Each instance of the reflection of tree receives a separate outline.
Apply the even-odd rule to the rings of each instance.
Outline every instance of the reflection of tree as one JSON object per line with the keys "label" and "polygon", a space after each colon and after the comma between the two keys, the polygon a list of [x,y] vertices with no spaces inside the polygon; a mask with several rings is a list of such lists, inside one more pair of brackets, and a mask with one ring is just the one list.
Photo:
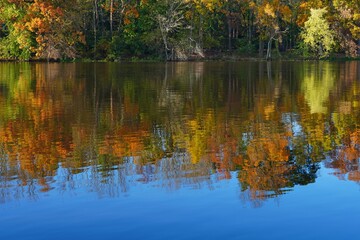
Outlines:
{"label": "reflection of tree", "polygon": [[[61,191],[74,191],[81,186],[102,195],[116,196],[127,191],[135,184],[155,184],[170,190],[178,189],[184,186],[198,187],[211,185],[214,180],[228,179],[235,175],[230,172],[236,171],[243,195],[249,200],[258,203],[268,198],[280,195],[299,184],[304,185],[315,181],[319,162],[328,156],[332,159],[326,166],[338,169],[339,175],[358,180],[357,160],[359,156],[358,141],[359,87],[353,75],[339,74],[330,65],[325,64],[321,69],[305,63],[305,77],[296,65],[287,63],[274,63],[265,69],[264,63],[248,63],[197,63],[145,64],[139,69],[136,64],[126,64],[122,68],[114,64],[25,64],[0,66],[0,108],[5,114],[0,117],[0,196],[3,201],[16,196],[35,196],[40,191],[48,191],[56,187]],[[322,82],[323,92],[327,92],[320,100],[312,98]],[[345,96],[340,88],[348,89]],[[345,65],[355,71],[357,67]],[[341,82],[334,82],[338,75]],[[89,72],[88,67],[95,71]]]}
{"label": "reflection of tree", "polygon": [[329,99],[329,95],[334,86],[336,78],[336,74],[332,68],[334,66],[329,63],[323,63],[322,62],[318,63],[309,65],[305,65],[306,67],[304,70],[303,88],[304,94],[305,99],[310,108],[310,113],[325,113],[329,110],[325,107],[326,103]]}
{"label": "reflection of tree", "polygon": [[333,119],[334,127],[336,136],[334,136],[334,141],[339,144],[332,150],[331,155],[325,163],[326,167],[332,168],[335,170],[334,175],[341,179],[346,179],[358,182],[360,182],[360,170],[359,166],[360,152],[360,131],[357,126],[358,126],[358,113],[347,114],[339,113],[333,113]]}

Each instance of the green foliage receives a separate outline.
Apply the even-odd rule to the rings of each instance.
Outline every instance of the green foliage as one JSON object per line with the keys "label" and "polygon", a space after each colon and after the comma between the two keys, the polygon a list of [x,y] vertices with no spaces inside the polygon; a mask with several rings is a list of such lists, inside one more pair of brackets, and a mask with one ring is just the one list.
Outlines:
{"label": "green foliage", "polygon": [[16,40],[10,39],[12,38],[8,36],[6,37],[1,39],[0,42],[0,58],[5,59],[12,59],[16,57],[20,56],[20,51],[19,46]]}
{"label": "green foliage", "polygon": [[320,58],[328,56],[333,49],[335,44],[334,37],[335,33],[331,30],[329,24],[326,19],[325,15],[328,11],[324,8],[320,9],[311,9],[311,14],[309,18],[306,22],[301,36],[304,42],[316,55],[316,56]]}
{"label": "green foliage", "polygon": [[256,53],[256,48],[255,44],[250,42],[246,39],[239,39],[237,42],[237,52],[240,54],[252,54]]}
{"label": "green foliage", "polygon": [[[32,39],[26,37],[27,33],[26,32],[22,34],[18,35],[15,32],[11,31],[6,37],[0,38],[0,58],[9,60],[13,59],[28,60],[31,58],[31,53],[30,48]],[[25,47],[21,47],[18,41],[22,41],[26,42],[26,43]]]}
{"label": "green foliage", "polygon": [[122,48],[122,41],[120,37],[118,36],[113,36],[112,41],[110,43],[110,47],[109,52],[107,56],[107,59],[112,61],[117,60],[117,56],[120,56],[121,54]]}
{"label": "green foliage", "polygon": [[296,56],[301,56],[306,58],[314,56],[313,55],[312,53],[311,50],[308,45],[307,45],[303,42],[299,42],[293,52],[295,55]]}
{"label": "green foliage", "polygon": [[98,60],[105,59],[108,54],[109,54],[110,46],[111,45],[107,39],[99,39],[101,40],[97,42],[96,47],[96,51],[94,53],[94,58]]}

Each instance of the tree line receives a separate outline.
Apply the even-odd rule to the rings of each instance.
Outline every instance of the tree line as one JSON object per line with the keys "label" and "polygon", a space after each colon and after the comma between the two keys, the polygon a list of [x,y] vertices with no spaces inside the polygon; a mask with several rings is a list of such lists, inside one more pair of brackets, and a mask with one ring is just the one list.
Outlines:
{"label": "tree line", "polygon": [[237,54],[241,56],[254,56],[271,58],[275,55],[280,56],[284,53],[290,56],[316,57],[321,58],[335,53],[357,58],[360,53],[360,4],[358,0],[71,0],[1,0],[0,5],[0,59],[15,60],[44,59],[66,59],[85,58],[99,60],[117,60],[133,58],[149,59],[184,60],[229,54]]}

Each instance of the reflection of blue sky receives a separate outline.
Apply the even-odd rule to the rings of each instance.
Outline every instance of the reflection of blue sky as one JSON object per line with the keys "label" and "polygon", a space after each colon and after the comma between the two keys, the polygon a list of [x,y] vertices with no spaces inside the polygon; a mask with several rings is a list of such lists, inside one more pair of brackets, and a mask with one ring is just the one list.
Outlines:
{"label": "reflection of blue sky", "polygon": [[236,177],[236,172],[232,173],[232,179],[215,182],[212,188],[204,187],[200,188],[186,187],[172,192],[156,187],[156,183],[148,184],[136,184],[127,195],[121,195],[117,197],[100,197],[96,194],[87,190],[85,184],[77,189],[75,193],[52,191],[46,193],[36,201],[18,200],[5,205],[0,205],[0,239],[34,239],[39,240],[46,239],[340,239],[353,238],[357,236],[358,218],[360,211],[358,204],[360,200],[359,186],[353,182],[347,181],[340,181],[334,176],[330,174],[332,170],[322,167],[316,183],[305,186],[297,186],[290,192],[275,199],[269,199],[259,208],[252,208],[249,204],[243,204],[239,184]]}
{"label": "reflection of blue sky", "polygon": [[300,115],[295,113],[290,113],[283,113],[282,116],[282,122],[285,126],[286,129],[292,133],[292,137],[288,139],[288,146],[290,150],[292,150],[294,146],[293,145],[293,137],[298,137],[303,135],[303,131],[302,127],[298,122],[300,118]]}
{"label": "reflection of blue sky", "polygon": [[244,132],[246,133],[242,133],[242,141],[245,147],[246,146],[247,146],[253,138],[253,133],[251,132]]}
{"label": "reflection of blue sky", "polygon": [[301,126],[298,122],[300,117],[300,115],[295,113],[283,113],[282,116],[282,121],[285,125],[293,134],[293,136],[299,136],[303,134],[302,131],[303,131]]}

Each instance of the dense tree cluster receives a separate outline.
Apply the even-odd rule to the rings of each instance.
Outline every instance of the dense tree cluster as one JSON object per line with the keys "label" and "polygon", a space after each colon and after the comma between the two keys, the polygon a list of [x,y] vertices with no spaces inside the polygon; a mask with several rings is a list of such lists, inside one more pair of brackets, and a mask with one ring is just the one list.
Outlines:
{"label": "dense tree cluster", "polygon": [[220,53],[233,53],[271,58],[273,52],[277,54],[284,52],[300,55],[323,57],[333,53],[339,53],[354,57],[359,55],[360,37],[360,5],[359,0],[159,0],[1,0],[0,5],[0,59],[66,59],[83,58],[117,60],[127,58],[145,58],[173,60],[184,60],[195,57],[199,58]]}

